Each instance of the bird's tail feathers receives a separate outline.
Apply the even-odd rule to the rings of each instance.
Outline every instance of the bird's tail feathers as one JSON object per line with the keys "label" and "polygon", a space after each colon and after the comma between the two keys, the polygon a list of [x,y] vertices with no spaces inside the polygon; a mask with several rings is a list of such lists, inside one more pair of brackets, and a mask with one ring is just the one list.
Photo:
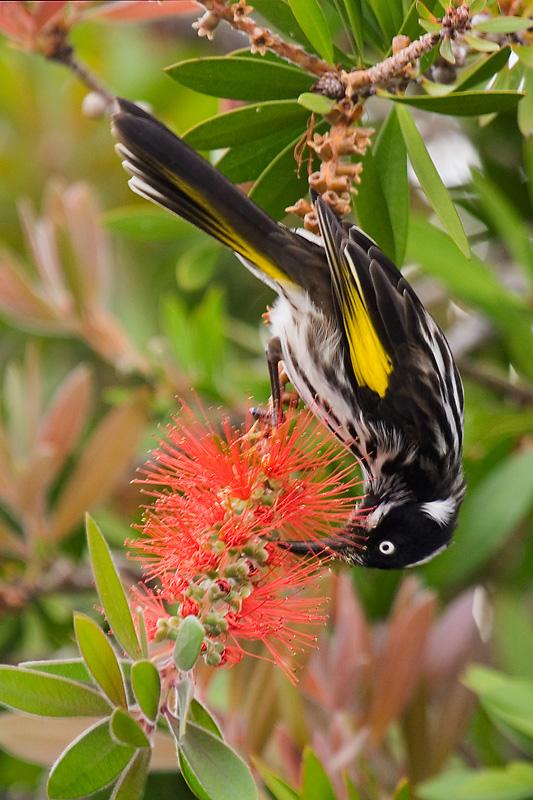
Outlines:
{"label": "bird's tail feathers", "polygon": [[117,148],[125,168],[132,176],[129,183],[133,191],[149,200],[166,208],[200,228],[233,250],[258,269],[267,283],[286,282],[292,280],[279,264],[283,261],[283,238],[280,226],[249,199],[206,160],[152,116],[128,100],[118,99],[118,110],[113,119],[113,133],[119,141]]}

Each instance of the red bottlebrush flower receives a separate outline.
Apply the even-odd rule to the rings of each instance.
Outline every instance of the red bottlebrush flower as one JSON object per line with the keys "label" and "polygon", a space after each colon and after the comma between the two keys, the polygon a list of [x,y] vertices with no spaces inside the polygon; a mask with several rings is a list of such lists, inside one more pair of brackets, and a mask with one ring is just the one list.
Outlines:
{"label": "red bottlebrush flower", "polygon": [[166,437],[155,450],[141,480],[154,502],[146,508],[142,536],[130,543],[136,557],[142,562],[146,578],[159,581],[158,591],[136,592],[135,602],[146,610],[148,636],[159,641],[172,638],[182,618],[194,613],[201,620],[206,631],[202,651],[207,662],[213,665],[233,663],[243,657],[245,640],[262,640],[271,657],[290,674],[286,655],[315,641],[315,635],[304,628],[323,621],[321,597],[303,591],[316,584],[317,558],[302,559],[277,546],[277,540],[332,536],[353,512],[355,502],[349,491],[359,482],[338,466],[339,451],[308,414],[290,415],[274,429],[249,419],[243,430],[236,430],[224,419],[220,431],[187,409],[167,428]]}

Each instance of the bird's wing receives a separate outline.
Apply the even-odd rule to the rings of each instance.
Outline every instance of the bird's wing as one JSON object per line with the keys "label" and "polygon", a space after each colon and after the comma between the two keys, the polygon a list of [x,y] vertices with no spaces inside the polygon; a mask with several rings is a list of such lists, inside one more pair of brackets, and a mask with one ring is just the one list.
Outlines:
{"label": "bird's wing", "polygon": [[418,442],[431,435],[432,441],[439,441],[443,452],[447,446],[457,452],[461,447],[463,419],[463,395],[461,382],[448,344],[443,333],[426,310],[412,288],[394,265],[369,238],[355,226],[345,227],[321,199],[315,203],[331,273],[333,290],[344,331],[348,365],[352,371],[355,390],[362,409],[367,413],[399,425]]}

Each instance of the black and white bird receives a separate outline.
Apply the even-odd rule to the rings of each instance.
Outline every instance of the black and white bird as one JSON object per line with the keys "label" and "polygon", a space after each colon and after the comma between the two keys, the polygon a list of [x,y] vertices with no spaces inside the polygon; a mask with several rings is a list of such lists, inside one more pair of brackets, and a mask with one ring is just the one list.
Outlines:
{"label": "black and white bird", "polygon": [[462,465],[463,393],[461,381],[445,336],[399,270],[358,227],[339,220],[320,197],[314,199],[321,235],[316,237],[304,231],[293,231],[269,217],[218,171],[155,118],[128,101],[120,100],[112,125],[124,167],[133,176],[128,183],[135,192],[181,216],[231,248],[243,264],[279,295],[270,313],[271,338],[267,352],[275,404],[280,402],[278,367],[280,361],[301,399],[351,452],[363,467],[365,498],[339,538],[288,544],[294,552],[325,551],[353,564],[386,569],[413,566],[428,561],[449,546],[465,491]]}

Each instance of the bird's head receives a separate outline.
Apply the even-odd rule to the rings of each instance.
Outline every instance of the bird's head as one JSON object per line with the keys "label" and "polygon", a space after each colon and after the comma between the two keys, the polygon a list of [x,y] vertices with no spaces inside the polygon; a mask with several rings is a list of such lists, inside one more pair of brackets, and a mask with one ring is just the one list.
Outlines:
{"label": "bird's head", "polygon": [[[362,566],[383,569],[400,569],[425,563],[447,548],[451,541],[457,518],[457,504],[450,498],[423,503],[409,502],[383,509],[381,515],[379,505],[367,518],[366,541],[364,550],[357,549],[354,553],[353,560]],[[377,520],[372,528],[373,517]]]}

